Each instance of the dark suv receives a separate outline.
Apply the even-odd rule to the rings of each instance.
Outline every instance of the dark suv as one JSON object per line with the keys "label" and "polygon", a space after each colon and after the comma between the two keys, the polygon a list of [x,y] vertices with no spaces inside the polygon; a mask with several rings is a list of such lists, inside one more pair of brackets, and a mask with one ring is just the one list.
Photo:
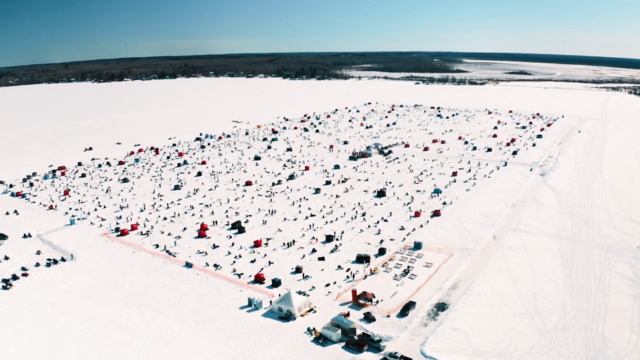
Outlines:
{"label": "dark suv", "polygon": [[407,316],[416,306],[416,302],[414,301],[408,301],[401,309],[399,313],[402,316]]}
{"label": "dark suv", "polygon": [[368,346],[368,344],[364,341],[353,338],[350,338],[346,341],[345,345],[348,347],[360,352],[363,352],[367,350]]}

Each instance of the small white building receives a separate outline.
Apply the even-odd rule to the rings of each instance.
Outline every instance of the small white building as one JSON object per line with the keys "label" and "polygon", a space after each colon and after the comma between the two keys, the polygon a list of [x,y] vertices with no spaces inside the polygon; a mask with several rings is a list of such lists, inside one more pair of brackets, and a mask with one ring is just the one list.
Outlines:
{"label": "small white building", "polygon": [[321,330],[321,335],[325,337],[327,339],[332,341],[336,343],[340,342],[342,338],[342,333],[341,329],[327,324]]}

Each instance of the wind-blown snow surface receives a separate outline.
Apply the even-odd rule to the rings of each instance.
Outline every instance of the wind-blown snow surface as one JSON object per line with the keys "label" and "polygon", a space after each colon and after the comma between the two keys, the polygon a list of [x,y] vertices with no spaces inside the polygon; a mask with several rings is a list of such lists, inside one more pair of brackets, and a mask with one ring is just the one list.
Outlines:
{"label": "wind-blown snow surface", "polygon": [[[338,345],[319,347],[303,332],[308,325],[319,328],[340,311],[349,311],[361,326],[392,339],[387,348],[418,358],[552,358],[635,359],[640,352],[640,240],[640,196],[634,187],[640,178],[639,148],[634,138],[639,129],[640,101],[629,96],[589,90],[490,86],[483,87],[423,86],[384,81],[296,82],[268,79],[196,79],[140,83],[51,85],[0,89],[0,151],[6,155],[0,163],[0,177],[15,183],[29,171],[46,172],[48,164],[69,165],[95,157],[120,158],[137,143],[168,147],[173,142],[189,142],[201,132],[217,134],[255,128],[284,116],[299,120],[301,114],[356,107],[365,112],[369,101],[380,111],[394,104],[441,106],[474,115],[468,128],[455,127],[481,145],[506,141],[504,134],[515,132],[508,109],[528,118],[538,112],[556,121],[538,142],[466,193],[467,184],[456,183],[442,216],[420,229],[427,219],[410,219],[408,206],[366,210],[373,213],[394,212],[393,227],[385,227],[380,237],[371,229],[364,229],[372,244],[384,237],[391,252],[402,247],[399,223],[418,228],[408,241],[417,240],[452,251],[455,255],[434,282],[415,295],[419,307],[406,319],[381,317],[372,326],[360,322],[361,312],[345,305],[322,286],[309,292],[309,282],[345,287],[344,272],[310,266],[312,280],[300,281],[287,273],[282,275],[286,288],[308,291],[318,312],[286,324],[245,307],[247,296],[261,295],[230,282],[192,270],[101,237],[103,230],[84,222],[70,227],[62,211],[48,212],[36,204],[47,199],[34,197],[35,205],[2,194],[0,204],[0,231],[11,236],[0,248],[0,255],[9,254],[11,259],[0,263],[3,278],[27,264],[31,276],[16,281],[13,290],[0,292],[1,345],[11,359],[50,358],[184,358],[188,357],[286,359],[360,358],[379,359],[378,353],[352,354]],[[425,178],[423,189],[414,183],[416,175],[430,165],[424,159],[436,159],[437,168],[449,171],[464,156],[502,166],[503,151],[470,155],[457,140],[458,132],[447,134],[449,152],[424,152],[414,147],[448,131],[443,119],[434,129],[440,133],[421,139],[418,124],[406,124],[414,133],[396,134],[398,142],[410,139],[411,149],[395,148],[393,153],[416,168],[416,174],[404,173],[390,180],[412,191],[417,203],[428,202],[433,180]],[[277,250],[269,250],[281,272],[295,265],[306,250],[282,250],[276,237]],[[327,255],[328,263],[348,265],[360,246],[344,238],[338,255]],[[311,190],[322,179],[320,170],[312,166],[311,173],[294,180],[295,191]],[[368,139],[345,122],[334,130],[334,138],[348,137],[360,148]],[[343,176],[358,179],[370,164],[386,164],[378,154],[355,171],[352,163],[341,160]],[[77,259],[48,268],[31,269],[33,263],[69,252]],[[433,302],[448,301],[452,307],[435,322],[425,321]],[[273,228],[282,225],[287,240],[301,237],[298,227],[269,220]],[[497,118],[510,122],[496,141],[489,136]],[[336,201],[373,201],[369,194],[351,192]],[[254,238],[278,235],[250,232],[233,240],[248,246]],[[265,167],[289,174],[273,156],[264,158]],[[24,232],[42,235],[61,249],[52,248],[37,238],[19,239]],[[304,152],[318,152],[318,166],[328,155],[324,145]],[[278,212],[295,211],[287,200],[277,200]],[[179,257],[192,256],[199,246],[181,247]],[[132,236],[125,238],[149,248],[154,241]],[[226,253],[229,240],[217,237],[204,243],[217,242]],[[387,179],[373,179],[372,185],[353,184],[361,190]],[[185,223],[193,237],[195,219]],[[367,280],[382,283],[384,272]],[[448,182],[434,173],[442,188]],[[380,119],[374,132],[389,121]],[[285,145],[273,143],[281,155]],[[225,272],[231,267],[228,259],[222,265]],[[255,149],[266,146],[257,140]],[[90,145],[94,152],[81,152]],[[296,164],[297,174],[305,163]]]}

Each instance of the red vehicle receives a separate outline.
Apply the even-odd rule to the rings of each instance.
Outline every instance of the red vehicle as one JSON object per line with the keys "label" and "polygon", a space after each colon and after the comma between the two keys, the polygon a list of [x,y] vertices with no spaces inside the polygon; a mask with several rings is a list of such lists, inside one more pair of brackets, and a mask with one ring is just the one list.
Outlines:
{"label": "red vehicle", "polygon": [[354,339],[356,338],[350,338],[346,341],[345,345],[348,347],[360,352],[363,352],[367,350],[368,346],[368,345],[365,341]]}

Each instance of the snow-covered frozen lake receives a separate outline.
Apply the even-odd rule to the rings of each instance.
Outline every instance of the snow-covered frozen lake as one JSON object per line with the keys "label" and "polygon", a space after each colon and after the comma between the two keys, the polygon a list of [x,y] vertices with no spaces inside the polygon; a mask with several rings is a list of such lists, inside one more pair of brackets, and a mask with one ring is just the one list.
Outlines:
{"label": "snow-covered frozen lake", "polygon": [[[101,84],[69,84],[0,88],[0,180],[0,231],[10,236],[0,247],[0,277],[29,272],[0,294],[0,351],[11,359],[53,358],[134,359],[216,358],[307,359],[380,359],[380,352],[353,353],[338,344],[323,347],[312,342],[306,327],[322,328],[336,314],[348,311],[359,327],[389,340],[386,347],[417,359],[585,358],[634,360],[640,352],[640,192],[634,190],[640,176],[638,141],[640,98],[575,84],[462,86],[416,86],[409,82],[375,80],[313,81],[219,78]],[[248,296],[274,301],[288,289],[307,293],[317,312],[283,323],[265,309],[255,310],[246,306]],[[369,308],[379,319],[370,325],[361,319],[365,310],[349,303],[351,288],[374,292],[380,304]],[[392,146],[393,154],[349,161],[349,155],[375,143]],[[356,253],[376,254],[381,246],[388,252],[373,259],[371,269],[353,263]],[[397,308],[408,299],[416,300],[417,308],[406,318],[396,317]],[[435,321],[428,319],[435,302],[447,302],[451,307]],[[141,227],[124,238],[109,230],[137,223]],[[245,235],[229,231],[227,223],[238,219],[247,225]],[[64,164],[66,175],[44,180],[44,173]],[[200,223],[209,223],[208,238],[195,238]],[[72,255],[75,259],[44,267],[46,260]],[[265,286],[251,282],[258,271],[268,277]],[[341,234],[339,242],[323,243],[325,234]],[[388,190],[385,199],[372,196],[382,186]],[[564,71],[562,66],[548,66],[540,73]],[[272,277],[282,278],[283,287],[270,287]],[[27,193],[27,200],[10,196],[16,191]],[[292,269],[303,265],[307,280]],[[268,246],[252,247],[255,239],[262,239]],[[424,243],[423,250],[413,249],[415,240]],[[186,260],[194,264],[192,270],[180,265]],[[435,187],[444,190],[440,196],[431,195]],[[443,216],[428,217],[437,208]]]}

